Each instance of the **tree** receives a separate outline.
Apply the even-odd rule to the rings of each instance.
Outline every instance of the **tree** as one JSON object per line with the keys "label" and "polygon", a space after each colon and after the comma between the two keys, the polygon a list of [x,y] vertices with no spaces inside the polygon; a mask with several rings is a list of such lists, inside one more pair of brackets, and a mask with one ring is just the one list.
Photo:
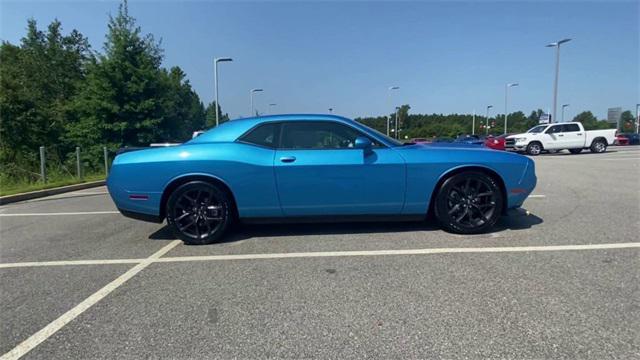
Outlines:
{"label": "tree", "polygon": [[[215,112],[216,104],[213,100],[206,108],[206,127],[211,128],[216,126],[216,119]],[[217,106],[219,121],[220,124],[229,120],[229,114],[223,114],[220,106]]]}
{"label": "tree", "polygon": [[632,112],[628,110],[623,112],[622,112],[621,116],[620,125],[621,130],[627,132],[631,132],[635,131],[635,117],[632,113]]}
{"label": "tree", "polygon": [[573,122],[581,122],[583,126],[586,130],[605,129],[609,128],[613,125],[614,128],[616,124],[610,124],[605,121],[600,121],[595,117],[591,111],[583,111],[574,117]]}
{"label": "tree", "polygon": [[[64,136],[65,127],[74,117],[71,105],[85,77],[87,64],[93,59],[87,39],[75,30],[63,36],[61,23],[56,19],[49,25],[46,32],[39,30],[35,20],[31,19],[27,25],[27,33],[18,47],[4,41],[0,47],[0,112],[2,116],[0,123],[0,136],[2,140],[0,148],[0,160],[5,166],[9,163],[27,163],[36,161],[39,146],[48,146],[50,150],[64,153],[69,147],[59,140]],[[55,150],[50,145],[56,145]]]}

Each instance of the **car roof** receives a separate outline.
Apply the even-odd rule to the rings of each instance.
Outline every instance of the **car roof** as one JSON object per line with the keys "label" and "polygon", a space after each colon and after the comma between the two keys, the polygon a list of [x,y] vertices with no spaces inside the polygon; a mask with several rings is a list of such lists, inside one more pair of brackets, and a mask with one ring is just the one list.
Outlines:
{"label": "car roof", "polygon": [[187,143],[222,142],[230,142],[234,141],[243,134],[255,126],[259,124],[270,122],[289,121],[337,121],[354,125],[355,121],[341,116],[325,114],[282,114],[278,115],[271,115],[243,118],[227,121],[207,131],[203,134],[195,138]]}

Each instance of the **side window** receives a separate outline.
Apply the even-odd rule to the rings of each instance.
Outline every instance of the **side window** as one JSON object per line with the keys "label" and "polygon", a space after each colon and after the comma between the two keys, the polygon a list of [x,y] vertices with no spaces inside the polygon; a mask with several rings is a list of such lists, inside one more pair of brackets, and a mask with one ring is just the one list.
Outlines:
{"label": "side window", "polygon": [[562,131],[562,126],[564,125],[554,125],[548,129],[546,133],[548,134],[561,133]]}
{"label": "side window", "polygon": [[577,124],[566,124],[564,125],[563,126],[563,131],[566,132],[577,132],[581,130]]}
{"label": "side window", "polygon": [[277,146],[278,142],[279,129],[280,125],[279,123],[268,123],[259,126],[251,130],[240,138],[239,141],[247,143],[271,148],[275,148]]}
{"label": "side window", "polygon": [[[323,122],[300,121],[298,122],[283,123],[282,133],[281,148],[288,149],[344,149],[353,148],[355,144],[355,139],[359,136],[365,136],[357,130],[345,125],[334,122],[327,121]],[[373,141],[373,146],[379,146],[381,145]]]}

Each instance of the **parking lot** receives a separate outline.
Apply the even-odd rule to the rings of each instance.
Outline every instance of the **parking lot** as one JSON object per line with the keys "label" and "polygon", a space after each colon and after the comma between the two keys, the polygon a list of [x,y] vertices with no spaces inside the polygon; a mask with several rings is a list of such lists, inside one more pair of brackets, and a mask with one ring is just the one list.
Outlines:
{"label": "parking lot", "polygon": [[174,239],[164,225],[139,222],[117,214],[104,186],[0,207],[0,353],[4,358],[69,359],[117,358],[469,358],[640,358],[640,147],[611,147],[606,154],[552,154],[535,157],[539,184],[522,211],[503,218],[494,233],[471,236],[450,235],[431,223],[378,223],[255,225],[237,229],[221,244],[189,247]]}

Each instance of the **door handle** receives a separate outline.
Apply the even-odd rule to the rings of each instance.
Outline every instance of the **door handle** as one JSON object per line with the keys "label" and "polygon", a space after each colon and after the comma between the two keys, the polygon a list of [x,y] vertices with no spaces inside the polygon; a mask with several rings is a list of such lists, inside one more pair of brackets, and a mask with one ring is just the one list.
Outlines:
{"label": "door handle", "polygon": [[582,133],[578,133],[575,135],[579,136],[582,136]]}
{"label": "door handle", "polygon": [[280,158],[280,161],[284,163],[290,163],[295,161],[296,159],[296,157],[292,156],[284,156]]}
{"label": "door handle", "polygon": [[563,137],[565,135],[561,134],[558,134],[559,137]]}

